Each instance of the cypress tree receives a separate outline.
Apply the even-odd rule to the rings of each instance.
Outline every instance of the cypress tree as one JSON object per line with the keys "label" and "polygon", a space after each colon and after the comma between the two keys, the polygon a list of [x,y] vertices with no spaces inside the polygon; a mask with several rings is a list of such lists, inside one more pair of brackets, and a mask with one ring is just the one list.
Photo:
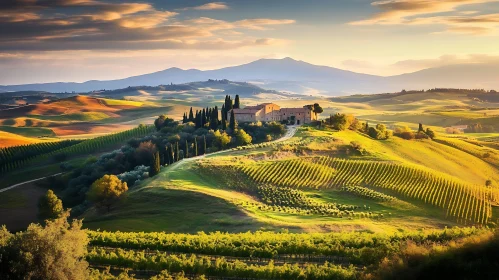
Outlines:
{"label": "cypress tree", "polygon": [[194,119],[193,110],[191,106],[189,113],[189,117],[188,118],[189,122],[194,122]]}
{"label": "cypress tree", "polygon": [[170,144],[170,153],[171,163],[173,164],[175,161],[175,153],[174,149],[173,144]]}
{"label": "cypress tree", "polygon": [[424,129],[422,123],[419,123],[418,134],[420,132],[424,132]]}
{"label": "cypress tree", "polygon": [[184,158],[188,158],[189,152],[188,142],[186,139],[185,144],[185,153]]}
{"label": "cypress tree", "polygon": [[153,161],[150,168],[150,177],[152,177],[156,175],[160,172],[160,158],[159,153],[157,150],[153,157]]}
{"label": "cypress tree", "polygon": [[179,161],[179,145],[177,141],[176,144],[175,159],[177,161]]}
{"label": "cypress tree", "polygon": [[184,111],[183,118],[183,123],[187,123],[188,120],[187,119],[186,113]]}
{"label": "cypress tree", "polygon": [[204,108],[202,111],[201,118],[201,127],[205,127],[204,126],[207,122],[206,112]]}
{"label": "cypress tree", "polygon": [[206,154],[207,148],[206,138],[204,134],[203,137],[203,143],[204,147],[203,150],[203,154]]}
{"label": "cypress tree", "polygon": [[235,111],[231,110],[231,114],[230,119],[229,127],[233,132],[236,129],[237,125],[234,114],[234,112]]}
{"label": "cypress tree", "polygon": [[222,111],[221,109],[222,116],[222,120],[223,118],[227,119],[227,112],[225,112],[225,104],[226,103],[222,104]]}
{"label": "cypress tree", "polygon": [[198,148],[197,137],[196,135],[194,143],[194,148],[195,150],[194,153],[195,151],[194,155],[197,156],[198,156]]}
{"label": "cypress tree", "polygon": [[201,128],[202,126],[202,122],[201,113],[197,111],[196,112],[196,128]]}
{"label": "cypress tree", "polygon": [[240,102],[239,95],[236,95],[235,98],[234,104],[233,108],[235,109],[239,109],[240,107]]}
{"label": "cypress tree", "polygon": [[218,108],[219,107],[215,106],[211,113],[210,126],[213,130],[217,130],[218,126],[219,119],[218,118]]}
{"label": "cypress tree", "polygon": [[222,114],[222,122],[221,120],[222,124],[222,130],[224,130],[224,132],[227,128],[226,118],[225,114]]}

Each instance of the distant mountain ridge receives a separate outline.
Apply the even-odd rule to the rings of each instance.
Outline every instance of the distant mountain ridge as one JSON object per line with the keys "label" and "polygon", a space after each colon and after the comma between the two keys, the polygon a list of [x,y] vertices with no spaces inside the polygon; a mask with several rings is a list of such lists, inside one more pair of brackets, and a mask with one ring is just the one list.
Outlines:
{"label": "distant mountain ridge", "polygon": [[388,77],[384,77],[353,72],[332,67],[315,65],[290,58],[282,59],[262,59],[242,65],[204,71],[195,69],[184,70],[175,67],[156,72],[122,79],[103,81],[93,80],[80,83],[50,83],[0,86],[0,91],[21,91],[34,90],[52,92],[86,92],[105,89],[110,90],[125,88],[129,86],[154,86],[173,83],[177,84],[214,79],[227,79],[233,81],[254,82],[265,88],[306,94],[311,93],[319,93],[323,95],[339,96],[355,93],[371,93],[395,91],[403,89],[425,89],[439,87],[468,88],[499,88],[499,64],[476,64],[454,65],[427,69],[412,73]]}

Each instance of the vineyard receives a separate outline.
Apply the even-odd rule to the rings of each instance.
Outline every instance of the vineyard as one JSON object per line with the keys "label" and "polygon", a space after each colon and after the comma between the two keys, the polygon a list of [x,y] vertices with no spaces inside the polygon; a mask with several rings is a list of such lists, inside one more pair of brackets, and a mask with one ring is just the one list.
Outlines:
{"label": "vineyard", "polygon": [[470,154],[487,162],[499,168],[499,152],[493,149],[487,148],[476,142],[467,141],[458,139],[443,138],[440,138],[433,140],[439,143],[455,148]]}
{"label": "vineyard", "polygon": [[380,201],[390,201],[395,200],[395,197],[387,195],[384,194],[373,190],[366,187],[356,186],[342,186],[341,190],[358,196],[367,198]]}
{"label": "vineyard", "polygon": [[279,233],[261,231],[230,234],[221,232],[190,234],[155,232],[148,233],[140,232],[110,232],[88,231],[90,242],[87,259],[92,267],[101,268],[109,265],[114,268],[129,269],[138,274],[145,273],[149,276],[158,274],[165,269],[169,273],[183,272],[188,275],[203,275],[211,277],[231,277],[235,279],[249,278],[258,279],[357,279],[367,266],[376,265],[384,258],[398,251],[402,244],[409,242],[416,245],[431,244],[446,246],[464,238],[491,234],[487,229],[467,228],[453,228],[437,231],[409,231],[402,233],[389,234],[354,232],[328,233],[303,233],[299,234],[283,232]]}
{"label": "vineyard", "polygon": [[258,195],[261,201],[267,205],[279,207],[282,211],[290,213],[297,213],[316,214],[342,217],[343,216],[354,216],[354,210],[360,207],[349,205],[344,205],[329,203],[323,203],[315,201],[307,196],[302,192],[298,190],[286,187],[278,187],[270,185],[258,187]]}
{"label": "vineyard", "polygon": [[110,148],[118,144],[123,143],[132,138],[144,136],[154,131],[154,126],[139,126],[139,127],[117,133],[82,141],[76,140],[70,140],[48,143],[42,143],[13,147],[5,148],[0,150],[0,173],[6,173],[19,168],[24,167],[30,164],[39,163],[58,156],[63,157],[71,156],[86,155]]}
{"label": "vineyard", "polygon": [[22,166],[30,160],[40,155],[49,153],[69,147],[77,144],[83,141],[79,140],[63,140],[65,141],[51,142],[46,142],[27,145],[9,147],[7,148],[0,148],[0,174],[21,166]]}
{"label": "vineyard", "polygon": [[235,171],[240,170],[249,178],[258,184],[267,184],[281,187],[304,188],[328,188],[339,189],[350,186],[368,186],[373,188],[386,189],[402,197],[413,199],[444,209],[447,216],[453,218],[462,223],[471,223],[486,224],[492,214],[491,203],[497,203],[497,194],[488,188],[466,184],[444,174],[418,168],[414,166],[377,161],[346,160],[327,157],[316,157],[274,161],[267,161],[230,167]]}

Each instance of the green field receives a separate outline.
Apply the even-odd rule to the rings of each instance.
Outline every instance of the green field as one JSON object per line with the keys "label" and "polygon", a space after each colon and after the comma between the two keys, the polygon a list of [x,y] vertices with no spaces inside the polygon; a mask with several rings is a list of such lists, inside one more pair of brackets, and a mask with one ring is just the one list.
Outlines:
{"label": "green field", "polygon": [[[134,231],[139,229],[146,231],[193,232],[203,228],[236,232],[253,230],[285,228],[294,231],[368,230],[375,232],[395,232],[402,230],[423,228],[441,228],[446,226],[476,224],[486,224],[497,219],[492,213],[497,197],[484,200],[488,190],[484,188],[485,179],[492,178],[494,187],[498,185],[499,177],[495,166],[467,151],[431,140],[403,140],[395,137],[384,141],[375,140],[353,131],[333,131],[302,128],[293,138],[279,144],[261,145],[248,149],[236,149],[195,161],[181,162],[166,168],[157,176],[144,182],[129,193],[128,199],[109,214],[88,213],[85,217],[88,227],[112,230]],[[342,186],[364,186],[376,192],[395,197],[394,201],[378,201],[340,190]],[[361,156],[350,149],[350,141],[360,141],[367,152]],[[272,193],[263,194],[256,187],[261,185],[278,186]],[[341,209],[345,206],[354,207],[353,211]],[[296,191],[280,189],[288,186]],[[200,207],[191,204],[197,199]],[[179,209],[189,209],[188,214]]]}
{"label": "green field", "polygon": [[30,137],[34,138],[41,137],[55,137],[55,133],[50,129],[49,128],[33,127],[22,127],[4,126],[0,126],[0,131],[3,131],[11,133],[20,135],[26,137]]}
{"label": "green field", "polygon": [[104,120],[110,117],[106,114],[101,112],[83,112],[81,113],[66,114],[58,115],[28,115],[27,117],[33,118],[35,119],[51,121],[70,122],[84,122]]}

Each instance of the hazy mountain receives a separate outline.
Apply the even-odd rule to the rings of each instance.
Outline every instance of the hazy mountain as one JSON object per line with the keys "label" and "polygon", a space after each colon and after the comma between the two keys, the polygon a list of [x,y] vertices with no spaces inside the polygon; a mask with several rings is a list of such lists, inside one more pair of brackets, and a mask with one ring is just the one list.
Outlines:
{"label": "hazy mountain", "polygon": [[449,88],[483,89],[499,89],[499,64],[458,64],[423,70],[412,73],[389,77],[386,79],[391,83],[407,89]]}
{"label": "hazy mountain", "polygon": [[344,95],[354,93],[369,93],[393,91],[404,89],[424,89],[436,87],[483,88],[499,88],[499,65],[485,64],[461,65],[455,65],[424,70],[413,73],[389,77],[383,77],[352,72],[325,66],[319,66],[287,58],[282,59],[262,59],[243,65],[204,71],[194,69],[184,70],[177,68],[172,68],[153,73],[115,80],[103,81],[94,80],[81,83],[55,83],[35,84],[0,86],[0,91],[15,91],[36,90],[52,92],[88,92],[93,90],[125,88],[129,86],[153,86],[172,83],[176,84],[213,79],[226,79],[234,81],[244,81],[256,83],[266,88],[301,93],[318,93],[326,95]]}

